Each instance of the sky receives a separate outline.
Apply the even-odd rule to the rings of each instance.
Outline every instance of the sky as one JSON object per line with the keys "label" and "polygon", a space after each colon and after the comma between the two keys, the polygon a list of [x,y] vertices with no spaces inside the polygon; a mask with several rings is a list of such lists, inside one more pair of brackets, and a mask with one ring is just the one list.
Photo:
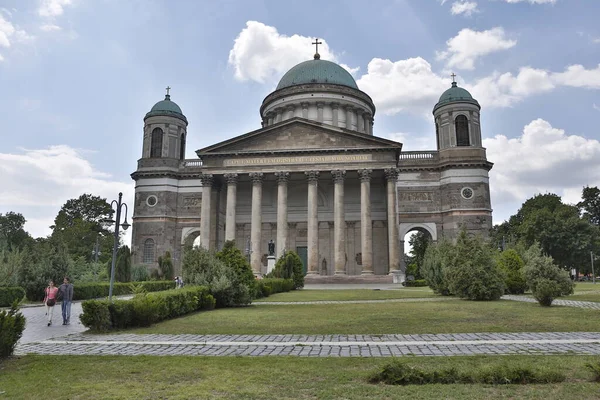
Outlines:
{"label": "sky", "polygon": [[459,85],[466,88],[480,102],[483,143],[489,160],[494,163],[490,178],[494,223],[500,223],[518,210],[523,201],[538,193],[557,193],[568,203],[578,203],[583,186],[600,186],[600,24],[600,0],[375,0],[370,2],[350,0],[272,0],[0,0],[0,107],[1,112],[0,171],[0,212],[17,211],[27,218],[26,228],[34,237],[47,236],[57,212],[67,200],[88,192],[111,200],[123,191],[125,203],[133,204],[134,184],[130,177],[141,154],[144,115],[165,96],[165,87],[171,86],[171,99],[181,107],[189,122],[186,158],[195,158],[195,150],[261,127],[259,108],[264,97],[274,90],[283,73],[298,63],[313,58],[312,40],[319,37],[321,58],[337,62],[352,73],[360,89],[372,97],[377,108],[373,134],[402,142],[404,151],[435,149],[435,132],[431,109],[450,84],[453,71]]}

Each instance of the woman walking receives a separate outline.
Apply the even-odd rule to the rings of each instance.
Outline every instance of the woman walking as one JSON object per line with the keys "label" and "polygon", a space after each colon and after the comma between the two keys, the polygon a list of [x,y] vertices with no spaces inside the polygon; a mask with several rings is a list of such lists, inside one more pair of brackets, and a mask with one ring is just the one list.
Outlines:
{"label": "woman walking", "polygon": [[47,326],[50,326],[52,323],[52,318],[54,306],[56,303],[56,299],[58,292],[58,288],[54,286],[54,282],[50,279],[49,285],[45,290],[45,294],[44,303],[46,307],[46,313],[48,317],[48,321]]}

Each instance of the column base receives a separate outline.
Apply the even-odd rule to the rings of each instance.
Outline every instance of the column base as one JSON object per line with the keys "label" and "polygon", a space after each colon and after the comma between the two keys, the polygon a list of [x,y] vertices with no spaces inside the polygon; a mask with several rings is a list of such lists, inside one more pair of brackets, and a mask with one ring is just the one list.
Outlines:
{"label": "column base", "polygon": [[401,272],[400,270],[390,270],[388,274],[389,275],[395,275]]}
{"label": "column base", "polygon": [[362,270],[361,275],[365,276],[366,274],[367,276],[374,275],[374,272],[369,270],[365,271],[363,271]]}
{"label": "column base", "polygon": [[307,271],[306,275],[319,275],[318,272],[314,271]]}
{"label": "column base", "polygon": [[335,271],[334,275],[344,275],[344,276],[348,274],[344,271]]}

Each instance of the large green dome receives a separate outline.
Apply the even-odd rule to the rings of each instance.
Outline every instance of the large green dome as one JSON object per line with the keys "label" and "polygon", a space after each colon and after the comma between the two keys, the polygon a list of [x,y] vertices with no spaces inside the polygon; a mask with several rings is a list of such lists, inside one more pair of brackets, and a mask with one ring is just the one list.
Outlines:
{"label": "large green dome", "polygon": [[157,102],[152,108],[146,115],[145,118],[153,116],[171,116],[182,119],[187,123],[187,119],[183,114],[181,108],[174,102],[170,100],[170,95],[166,95],[164,100]]}
{"label": "large green dome", "polygon": [[435,105],[434,110],[444,105],[454,102],[465,102],[475,104],[479,106],[479,103],[472,96],[468,91],[462,88],[458,87],[456,82],[452,82],[452,87],[447,90],[443,93],[439,99],[438,103]]}
{"label": "large green dome", "polygon": [[300,63],[289,70],[281,79],[277,87],[277,90],[297,85],[316,83],[320,83],[340,85],[358,89],[355,81],[351,74],[342,67],[335,63],[325,60],[315,59]]}

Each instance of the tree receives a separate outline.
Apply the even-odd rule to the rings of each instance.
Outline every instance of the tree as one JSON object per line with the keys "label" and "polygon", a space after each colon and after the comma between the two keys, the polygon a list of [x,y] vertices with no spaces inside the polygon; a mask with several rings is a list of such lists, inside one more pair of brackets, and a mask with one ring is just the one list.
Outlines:
{"label": "tree", "polygon": [[524,253],[525,267],[525,277],[528,285],[532,291],[534,296],[542,306],[550,306],[555,298],[561,296],[573,294],[573,283],[569,277],[568,272],[557,267],[554,263],[551,257],[544,255],[540,246],[536,242]]}
{"label": "tree", "polygon": [[116,255],[115,274],[115,280],[119,282],[131,282],[131,254],[130,250],[128,246],[121,246],[118,250]]}
{"label": "tree", "polygon": [[73,258],[83,257],[91,261],[92,252],[98,239],[101,251],[100,262],[106,262],[111,257],[114,238],[109,226],[102,222],[107,219],[111,219],[114,212],[109,204],[105,199],[89,194],[83,194],[79,198],[68,200],[61,208],[52,226],[52,239],[64,242]]}
{"label": "tree", "polygon": [[600,226],[600,189],[597,187],[591,187],[587,186],[583,188],[582,195],[582,201],[577,204],[577,206],[583,214],[584,218],[588,219],[591,223],[597,226]]}
{"label": "tree", "polygon": [[4,248],[10,251],[18,249],[23,249],[26,245],[31,243],[33,240],[29,234],[24,229],[24,227],[26,220],[22,214],[13,212],[8,212],[4,215],[0,214],[0,250]]}
{"label": "tree", "polygon": [[294,288],[299,289],[304,287],[304,277],[302,261],[297,253],[293,251],[286,251],[277,261],[273,270],[267,277],[281,278],[286,279],[292,279],[294,282]]}
{"label": "tree", "polygon": [[428,246],[424,256],[423,263],[421,270],[421,274],[425,279],[430,288],[436,293],[447,296],[451,294],[445,276],[445,272],[451,258],[453,258],[455,249],[452,243],[447,238],[442,238],[441,240]]}
{"label": "tree", "polygon": [[421,231],[417,231],[416,233],[412,235],[409,239],[409,243],[411,247],[411,262],[408,264],[415,264],[416,268],[413,269],[416,274],[415,279],[421,279],[420,272],[422,266],[426,251],[428,247],[431,242],[431,238],[429,234]]}
{"label": "tree", "polygon": [[163,256],[159,256],[158,261],[159,272],[162,279],[170,280],[174,280],[174,272],[171,254],[168,250]]}

